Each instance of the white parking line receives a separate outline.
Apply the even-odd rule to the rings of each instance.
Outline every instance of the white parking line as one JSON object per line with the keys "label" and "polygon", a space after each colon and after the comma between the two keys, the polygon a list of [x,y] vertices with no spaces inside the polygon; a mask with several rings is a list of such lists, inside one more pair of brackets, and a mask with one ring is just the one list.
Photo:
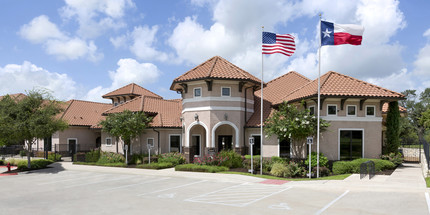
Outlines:
{"label": "white parking line", "polygon": [[100,192],[109,191],[118,189],[130,187],[138,185],[150,183],[160,181],[166,180],[171,178],[160,178],[162,179],[158,179],[147,181],[146,181],[139,183],[132,184],[120,186],[119,187],[115,187],[101,190],[97,191]]}
{"label": "white parking line", "polygon": [[292,188],[293,187],[288,187],[279,191],[279,186],[261,185],[254,185],[245,183],[243,184],[235,185],[194,197],[184,200],[185,201],[203,203],[224,205],[231,206],[239,207],[243,207],[261,200],[280,193]]}
{"label": "white parking line", "polygon": [[81,177],[70,179],[61,180],[52,182],[43,183],[37,184],[40,185],[44,185],[57,183],[62,182],[68,181],[79,180],[85,180],[89,179],[96,178],[104,176],[106,176],[106,174],[102,174],[104,175],[93,176],[95,177],[83,178]]}
{"label": "white parking line", "polygon": [[430,198],[428,193],[426,191],[425,196],[427,203],[429,213],[430,215]]}
{"label": "white parking line", "polygon": [[140,196],[146,195],[148,194],[152,194],[165,191],[174,189],[179,188],[180,188],[188,186],[195,184],[200,183],[207,181],[208,180],[201,180],[203,181],[199,181],[191,183],[186,184],[173,187],[160,190],[152,192],[141,194],[137,195]]}
{"label": "white parking line", "polygon": [[107,182],[120,180],[127,179],[134,177],[135,176],[126,176],[128,177],[123,177],[119,178],[111,179],[99,181],[87,183],[74,185],[65,187],[65,188],[69,188],[83,186],[94,184],[104,183]]}
{"label": "white parking line", "polygon": [[332,201],[323,208],[316,212],[315,214],[318,215],[325,211],[327,209],[336,202],[344,196],[350,191],[348,190],[346,191],[341,195]]}

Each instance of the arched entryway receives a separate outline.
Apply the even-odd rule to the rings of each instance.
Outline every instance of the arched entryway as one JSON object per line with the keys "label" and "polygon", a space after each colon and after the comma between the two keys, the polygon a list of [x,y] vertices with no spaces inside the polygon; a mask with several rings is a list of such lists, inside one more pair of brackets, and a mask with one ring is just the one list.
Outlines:
{"label": "arched entryway", "polygon": [[234,150],[239,147],[239,131],[236,125],[228,121],[223,121],[218,123],[213,127],[212,132],[212,147],[214,147],[218,152],[222,150]]}
{"label": "arched entryway", "polygon": [[188,127],[187,131],[187,144],[189,156],[189,161],[193,161],[194,157],[200,157],[204,155],[205,153],[208,135],[208,131],[207,126],[203,123],[198,121],[193,123]]}

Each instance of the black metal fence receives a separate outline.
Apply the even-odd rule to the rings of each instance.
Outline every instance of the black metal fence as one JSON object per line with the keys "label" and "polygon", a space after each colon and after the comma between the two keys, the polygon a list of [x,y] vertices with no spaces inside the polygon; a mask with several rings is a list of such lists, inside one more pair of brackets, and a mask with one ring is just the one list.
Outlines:
{"label": "black metal fence", "polygon": [[23,145],[14,145],[10,146],[6,146],[0,147],[0,156],[3,157],[12,157],[18,155],[19,155],[20,151],[24,150],[23,149]]}
{"label": "black metal fence", "polygon": [[429,145],[425,139],[423,138],[421,138],[420,142],[422,143],[424,151],[424,156],[425,154],[427,168],[429,168],[430,164],[430,152]]}

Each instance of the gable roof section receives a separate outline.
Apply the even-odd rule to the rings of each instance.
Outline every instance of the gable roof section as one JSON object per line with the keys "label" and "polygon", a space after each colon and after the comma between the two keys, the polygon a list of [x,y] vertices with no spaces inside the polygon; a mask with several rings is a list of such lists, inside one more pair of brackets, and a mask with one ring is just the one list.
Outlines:
{"label": "gable roof section", "polygon": [[152,127],[181,127],[180,116],[181,118],[182,104],[182,100],[178,99],[172,100],[166,100],[158,98],[151,97],[145,96],[140,96],[117,106],[109,109],[104,112],[104,115],[123,112],[125,110],[129,110],[135,112],[142,111],[150,115],[154,116],[152,123],[149,125]]}
{"label": "gable roof section", "polygon": [[64,103],[66,107],[61,117],[63,119],[68,122],[69,125],[74,126],[95,126],[105,117],[101,115],[104,111],[111,107],[111,104],[93,102],[78,100],[71,100]]}
{"label": "gable roof section", "polygon": [[[331,71],[321,76],[321,96],[330,97],[356,97],[379,98],[402,99],[404,95],[369,83],[364,81],[359,80],[346,75],[340,74],[336,72]],[[284,101],[298,101],[302,99],[313,97],[317,96],[317,91],[318,81],[316,78],[314,81],[310,82],[302,87],[289,94],[284,97],[276,102],[276,104],[280,104]]]}
{"label": "gable roof section", "polygon": [[108,93],[102,96],[104,98],[108,98],[118,96],[132,95],[137,96],[150,96],[158,98],[162,98],[162,97],[140,86],[134,83],[132,83],[118,89]]}
{"label": "gable roof section", "polygon": [[180,76],[175,79],[172,84],[170,89],[174,91],[174,84],[178,83],[197,80],[217,79],[228,80],[239,80],[248,81],[256,83],[262,82],[256,77],[247,72],[221,57],[220,56],[216,56],[211,58],[199,65]]}
{"label": "gable roof section", "polygon": [[[264,98],[264,99],[269,101],[270,102],[276,102],[278,101],[295,90],[310,82],[311,80],[304,76],[294,71],[291,71],[267,83],[267,86],[263,88]],[[261,93],[260,89],[253,94],[260,97]]]}

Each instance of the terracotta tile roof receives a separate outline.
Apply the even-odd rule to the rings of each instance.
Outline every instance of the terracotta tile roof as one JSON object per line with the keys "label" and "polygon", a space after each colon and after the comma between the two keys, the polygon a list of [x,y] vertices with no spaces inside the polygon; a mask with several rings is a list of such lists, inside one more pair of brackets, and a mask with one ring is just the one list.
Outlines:
{"label": "terracotta tile roof", "polygon": [[150,96],[159,98],[163,98],[162,97],[140,86],[134,83],[132,83],[118,89],[108,93],[102,96],[104,98],[108,98],[117,96],[130,95],[139,96],[143,95],[146,96]]}
{"label": "terracotta tile roof", "polygon": [[151,127],[181,127],[180,116],[181,118],[182,104],[182,100],[178,99],[172,100],[166,100],[158,98],[143,96],[141,96],[126,102],[110,109],[105,111],[103,114],[119,113],[125,110],[129,110],[135,112],[139,111],[143,111],[148,114],[154,116],[153,122],[151,123]]}
{"label": "terracotta tile roof", "polygon": [[[385,98],[400,99],[404,98],[404,95],[357,79],[331,71],[321,76],[321,95],[325,97],[360,97],[381,98]],[[284,97],[276,102],[278,105],[284,101],[297,101],[306,98],[313,97],[317,96],[317,90],[318,82],[316,78],[315,80],[307,84],[288,95]]]}
{"label": "terracotta tile roof", "polygon": [[[259,127],[261,124],[261,114],[260,116],[261,110],[261,105],[260,107],[261,101],[261,97],[257,96],[255,96],[254,99],[254,112],[250,118],[247,122],[245,127]],[[263,121],[266,119],[271,115],[272,115],[275,109],[273,108],[272,103],[264,99],[263,102]]]}
{"label": "terracotta tile roof", "polygon": [[170,89],[175,91],[175,84],[178,83],[190,81],[195,80],[218,79],[231,80],[239,80],[248,81],[256,83],[262,82],[256,77],[247,72],[221,57],[216,56],[211,58],[180,76],[175,79],[172,84]]}
{"label": "terracotta tile roof", "polygon": [[[389,104],[387,101],[385,104],[384,102],[382,109],[382,113],[385,114],[388,112],[388,108]],[[407,113],[407,109],[399,105],[399,111],[402,113]]]}
{"label": "terracotta tile roof", "polygon": [[[16,101],[19,101],[26,97],[26,95],[22,93],[17,93],[15,94],[6,94],[8,95],[13,99]],[[0,96],[0,100],[4,98],[3,97],[7,96],[5,94],[4,96]]]}
{"label": "terracotta tile roof", "polygon": [[105,117],[101,114],[108,109],[113,105],[109,104],[101,103],[85,101],[77,100],[71,100],[62,104],[66,107],[61,117],[63,119],[68,122],[69,125],[76,126],[93,126],[91,127],[97,126],[97,124]]}
{"label": "terracotta tile roof", "polygon": [[[311,80],[300,74],[294,71],[291,71],[267,83],[266,88],[265,86],[263,91],[264,95],[264,99],[269,101],[272,102],[276,102],[278,101],[292,92],[297,89],[310,82]],[[261,95],[261,90],[259,90],[254,93],[257,97]]]}

